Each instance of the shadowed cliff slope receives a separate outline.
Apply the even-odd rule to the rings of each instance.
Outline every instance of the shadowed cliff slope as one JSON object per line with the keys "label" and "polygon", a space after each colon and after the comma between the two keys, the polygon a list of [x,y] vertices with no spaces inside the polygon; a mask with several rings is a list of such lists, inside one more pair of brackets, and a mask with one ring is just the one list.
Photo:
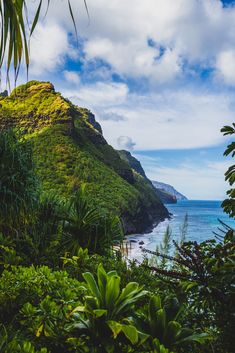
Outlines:
{"label": "shadowed cliff slope", "polygon": [[169,204],[176,203],[177,201],[175,195],[161,188],[159,188],[155,187],[154,182],[152,182],[148,179],[142,166],[140,162],[133,156],[132,156],[130,152],[125,150],[120,150],[118,152],[121,158],[128,163],[131,168],[148,182],[151,187],[154,187],[154,190],[157,195],[158,198],[165,204]]}
{"label": "shadowed cliff slope", "polygon": [[172,186],[168,184],[156,181],[152,181],[152,183],[156,189],[161,190],[163,192],[170,194],[174,196],[176,200],[187,200],[187,197],[185,196],[179,192]]}

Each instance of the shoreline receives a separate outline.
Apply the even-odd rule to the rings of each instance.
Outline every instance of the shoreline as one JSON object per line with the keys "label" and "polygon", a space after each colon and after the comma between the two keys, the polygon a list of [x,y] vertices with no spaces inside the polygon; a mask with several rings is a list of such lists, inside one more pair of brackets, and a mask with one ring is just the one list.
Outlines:
{"label": "shoreline", "polygon": [[136,259],[140,261],[143,260],[143,255],[142,248],[146,248],[150,250],[155,251],[156,248],[162,241],[167,226],[169,223],[172,231],[172,239],[178,240],[181,237],[182,227],[185,221],[186,214],[188,215],[187,222],[187,230],[186,241],[193,241],[202,242],[210,239],[214,239],[214,231],[217,231],[219,225],[218,218],[235,229],[235,221],[229,218],[227,214],[223,210],[221,206],[221,201],[215,200],[183,200],[174,205],[166,205],[171,216],[161,221],[156,222],[154,227],[150,231],[143,233],[126,234],[124,238],[123,253],[127,260],[132,260]]}
{"label": "shoreline", "polygon": [[156,233],[156,228],[161,224],[172,219],[173,215],[171,213],[171,217],[168,217],[161,221],[156,222],[155,224],[150,231],[144,233],[140,233],[125,235],[123,245],[123,253],[125,257],[129,260],[139,260],[139,261],[143,259],[143,255],[142,248],[147,246],[151,243],[153,242],[153,237],[159,236]]}
{"label": "shoreline", "polygon": [[123,250],[122,250],[125,257],[129,260],[141,260],[143,256],[142,249],[142,248],[146,246],[150,243],[152,242],[152,236],[156,235],[154,231],[155,231],[157,227],[161,224],[164,224],[164,222],[172,220],[174,216],[174,214],[169,211],[167,207],[170,204],[164,204],[168,212],[168,216],[167,217],[163,217],[153,222],[151,226],[147,227],[145,231],[137,233],[125,234],[123,244]]}

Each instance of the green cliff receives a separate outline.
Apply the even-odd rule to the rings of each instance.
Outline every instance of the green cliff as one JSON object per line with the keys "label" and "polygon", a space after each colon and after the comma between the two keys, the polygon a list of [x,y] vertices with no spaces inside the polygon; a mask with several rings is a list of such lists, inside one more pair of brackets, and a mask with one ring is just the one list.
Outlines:
{"label": "green cliff", "polygon": [[162,202],[164,204],[168,204],[177,203],[177,200],[174,194],[170,193],[163,189],[155,187],[154,182],[152,182],[148,179],[142,166],[140,162],[133,156],[132,156],[130,152],[125,150],[120,150],[118,152],[122,160],[123,160],[128,163],[132,170],[139,174],[150,185],[153,189],[157,196]]}
{"label": "green cliff", "polygon": [[104,139],[100,125],[96,122],[94,116],[89,110],[75,106],[68,100],[62,97],[60,93],[55,92],[53,85],[48,82],[31,81],[25,85],[20,86],[13,91],[9,97],[0,97],[0,129],[16,128],[21,131],[24,137],[32,144],[35,167],[36,172],[42,185],[42,192],[52,191],[63,197],[67,198],[83,183],[87,184],[87,193],[91,203],[98,206],[105,212],[109,211],[117,213],[121,216],[127,233],[144,231],[149,227],[168,216],[168,212],[159,199],[151,186],[146,180],[133,170],[125,160],[121,159],[118,153]]}

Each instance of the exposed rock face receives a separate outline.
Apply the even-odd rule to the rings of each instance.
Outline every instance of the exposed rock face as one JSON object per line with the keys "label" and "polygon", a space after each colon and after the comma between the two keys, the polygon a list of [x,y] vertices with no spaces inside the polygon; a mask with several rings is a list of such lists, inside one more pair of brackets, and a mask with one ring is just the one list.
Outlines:
{"label": "exposed rock face", "polygon": [[3,97],[7,97],[8,96],[8,92],[9,91],[5,90],[4,91],[0,93],[0,96]]}
{"label": "exposed rock face", "polygon": [[173,195],[165,191],[166,190],[156,188],[156,192],[158,196],[164,204],[172,204],[177,203],[177,198]]}
{"label": "exposed rock face", "polygon": [[36,173],[41,181],[43,193],[52,191],[68,199],[83,182],[87,184],[87,194],[89,202],[104,212],[112,212],[122,217],[126,233],[133,233],[145,231],[161,220],[170,215],[158,197],[151,183],[132,168],[127,161],[121,158],[118,152],[108,145],[102,134],[102,129],[96,121],[94,116],[89,110],[75,106],[69,100],[62,97],[60,93],[56,92],[53,85],[49,82],[42,82],[32,81],[15,89],[9,97],[0,97],[0,130],[15,127],[21,131],[32,145]]}
{"label": "exposed rock face", "polygon": [[[130,167],[142,180],[152,191],[153,192],[155,192],[157,196],[162,203],[166,203],[167,200],[169,204],[170,203],[175,203],[176,201],[175,197],[164,192],[160,190],[156,190],[152,184],[152,182],[148,179],[142,166],[140,162],[133,156],[132,156],[130,152],[125,150],[120,150],[118,152],[121,158],[128,163]],[[145,220],[148,219],[148,215],[146,214],[145,210],[142,209],[140,213],[139,220],[141,225],[145,224]],[[162,212],[158,214],[155,214],[155,219],[158,219],[160,222],[169,216],[168,212],[165,207],[166,213]],[[152,219],[151,221],[154,223]]]}
{"label": "exposed rock face", "polygon": [[179,192],[172,186],[171,185],[156,181],[152,181],[153,184],[155,188],[159,189],[169,194],[173,195],[176,199],[177,200],[187,200],[187,197],[182,194]]}
{"label": "exposed rock face", "polygon": [[[132,156],[130,152],[125,150],[118,151],[118,152],[121,158],[127,162],[134,171],[140,175],[152,186],[153,186],[152,182],[148,179],[142,166],[140,162],[133,156]],[[162,189],[157,188],[153,187],[158,197],[164,204],[168,203],[169,204],[178,202],[175,196],[169,193]]]}
{"label": "exposed rock face", "polygon": [[102,130],[101,126],[95,119],[94,113],[93,115],[89,110],[88,115],[88,122],[101,134],[103,133]]}
{"label": "exposed rock face", "polygon": [[141,164],[136,158],[132,156],[130,152],[125,150],[118,151],[118,152],[121,158],[127,162],[133,170],[134,170],[139,174],[146,179],[147,179],[145,172]]}
{"label": "exposed rock face", "polygon": [[101,126],[95,119],[95,115],[89,110],[85,108],[78,108],[81,116],[82,117],[95,129],[102,135],[103,134]]}
{"label": "exposed rock face", "polygon": [[147,177],[143,168],[140,162],[133,156],[132,156],[130,152],[125,150],[120,150],[118,152],[121,158],[127,162],[133,170],[143,177],[147,181],[154,186],[155,190],[156,193],[159,198],[164,204],[168,204],[177,203],[177,200],[183,200],[188,199],[183,195],[181,194],[177,191],[170,185],[154,181],[150,181]]}

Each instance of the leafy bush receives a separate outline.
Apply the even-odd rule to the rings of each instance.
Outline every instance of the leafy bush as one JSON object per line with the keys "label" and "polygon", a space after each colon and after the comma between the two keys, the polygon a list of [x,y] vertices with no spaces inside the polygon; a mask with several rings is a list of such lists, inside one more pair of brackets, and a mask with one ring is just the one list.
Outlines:
{"label": "leafy bush", "polygon": [[33,199],[35,194],[36,182],[33,169],[31,154],[31,149],[28,143],[23,140],[19,142],[15,133],[11,129],[0,133],[0,201],[1,199],[0,208],[0,231],[10,234],[10,232],[17,234],[19,227],[27,222],[26,220],[29,214],[29,211],[33,204]]}
{"label": "leafy bush", "polygon": [[177,347],[183,346],[193,342],[204,343],[209,337],[206,333],[195,333],[194,330],[187,327],[183,327],[179,322],[181,312],[183,311],[183,307],[175,297],[171,298],[166,298],[164,306],[159,295],[151,297],[148,307],[147,313],[143,312],[139,314],[137,322],[143,331],[148,333],[151,337],[146,342],[145,346],[148,351],[161,350],[158,343],[160,343],[170,350],[177,350]]}
{"label": "leafy bush", "polygon": [[80,247],[87,248],[94,253],[99,253],[103,254],[111,250],[112,245],[119,245],[123,238],[123,231],[121,223],[118,217],[110,214],[106,215],[101,213],[99,209],[90,205],[85,191],[85,185],[84,183],[71,199],[65,211],[65,220],[63,226],[63,231],[65,235],[64,240],[64,248],[72,255],[76,254]]}
{"label": "leafy bush", "polygon": [[[7,353],[14,346],[13,352],[23,351],[31,353],[43,353],[47,351],[53,353],[62,352],[144,352],[169,353],[168,348],[175,347],[177,352],[183,341],[201,340],[202,336],[193,335],[191,330],[185,330],[177,321],[177,310],[166,305],[163,308],[159,297],[152,298],[149,303],[148,294],[137,282],[130,282],[121,289],[121,280],[116,271],[106,272],[100,263],[97,272],[97,279],[90,271],[83,274],[85,282],[70,278],[66,271],[52,271],[47,266],[37,267],[25,267],[19,266],[3,271],[0,282],[0,320],[5,326],[1,328],[4,333],[0,343]],[[89,256],[84,250],[80,256]],[[149,311],[145,310],[145,302],[149,307]],[[161,334],[160,327],[167,332]]]}
{"label": "leafy bush", "polygon": [[[226,192],[229,198],[223,201],[222,205],[224,209],[231,217],[235,217],[235,189],[233,188],[232,188]],[[233,166],[229,167],[225,174],[225,178],[227,182],[228,181],[230,186],[232,187],[234,185],[235,181],[235,165],[231,165]],[[224,135],[234,135],[235,133],[235,123],[233,123],[232,126],[225,126],[221,129],[221,133],[222,131]],[[225,156],[231,155],[233,158],[235,155],[235,142],[231,142],[227,147],[224,153]]]}
{"label": "leafy bush", "polygon": [[232,333],[235,327],[234,303],[235,293],[234,287],[235,279],[235,264],[234,260],[235,240],[234,230],[229,229],[224,237],[219,237],[220,241],[210,240],[201,243],[193,242],[184,243],[180,246],[174,242],[178,252],[178,256],[174,257],[156,252],[155,255],[165,258],[170,262],[171,266],[167,268],[146,265],[164,281],[168,281],[170,285],[174,285],[175,289],[178,287],[178,291],[183,293],[184,299],[188,312],[186,316],[186,320],[190,320],[196,327],[200,326],[209,331],[213,334],[215,340],[214,345],[214,351],[219,352],[233,353],[235,347],[232,337]]}

